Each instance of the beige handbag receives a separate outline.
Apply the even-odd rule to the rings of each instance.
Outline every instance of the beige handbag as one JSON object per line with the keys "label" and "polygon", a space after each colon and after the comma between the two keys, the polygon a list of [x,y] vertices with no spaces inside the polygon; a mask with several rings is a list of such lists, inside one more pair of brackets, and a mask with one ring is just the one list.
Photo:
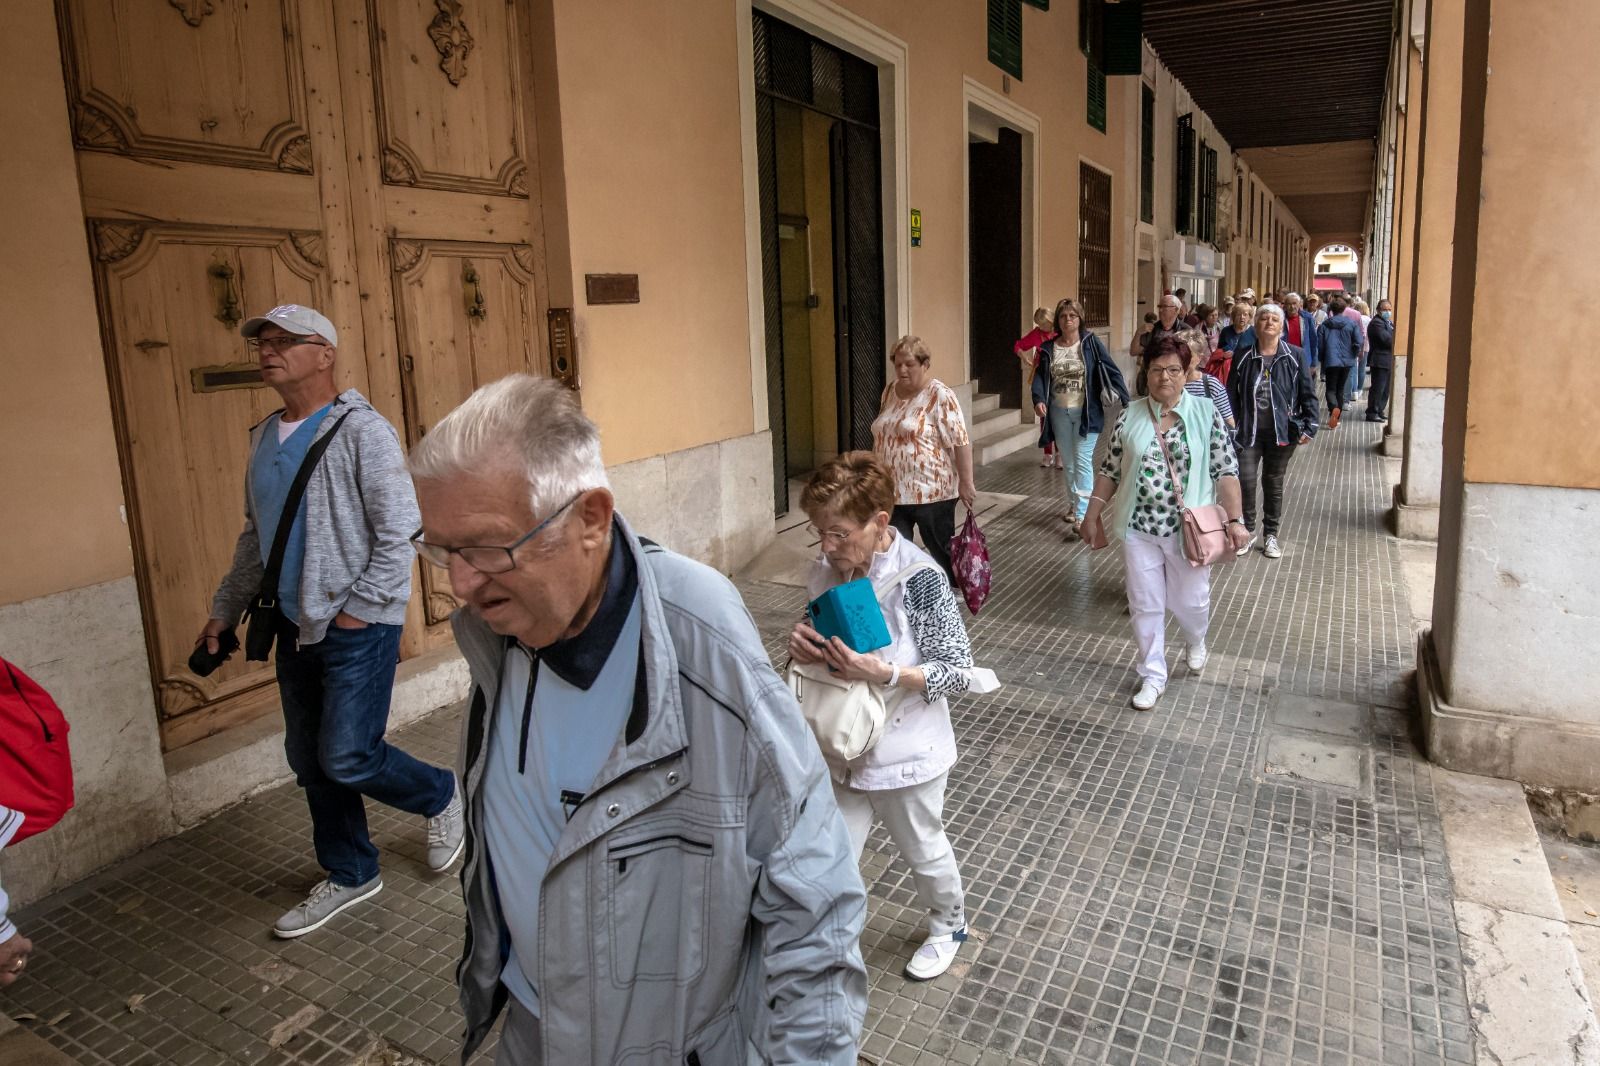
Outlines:
{"label": "beige handbag", "polygon": [[[867,753],[883,736],[887,718],[887,706],[881,687],[868,681],[844,679],[831,673],[825,664],[791,664],[787,673],[787,681],[826,759],[832,763],[848,763]],[[914,573],[922,569],[935,569],[934,563],[920,562],[873,586],[879,601],[889,591],[898,587]]]}

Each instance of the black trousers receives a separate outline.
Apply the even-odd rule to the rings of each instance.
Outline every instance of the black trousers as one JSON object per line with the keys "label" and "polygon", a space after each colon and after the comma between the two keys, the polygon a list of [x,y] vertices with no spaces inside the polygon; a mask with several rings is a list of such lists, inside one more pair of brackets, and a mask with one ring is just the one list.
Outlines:
{"label": "black trousers", "polygon": [[1376,420],[1381,416],[1386,418],[1390,399],[1392,368],[1384,367],[1369,367],[1370,383],[1367,405],[1367,420]]}
{"label": "black trousers", "polygon": [[1352,371],[1352,367],[1338,367],[1324,366],[1323,371],[1327,403],[1330,415],[1334,409],[1341,409],[1345,406],[1346,398],[1345,388]]}
{"label": "black trousers", "polygon": [[1254,533],[1256,529],[1256,499],[1258,478],[1262,489],[1263,501],[1262,532],[1266,535],[1276,535],[1280,527],[1284,483],[1289,464],[1297,445],[1291,444],[1280,446],[1274,444],[1263,447],[1240,448],[1237,452],[1242,501],[1242,514],[1246,527]]}
{"label": "black trousers", "polygon": [[914,527],[920,534],[923,547],[933,559],[946,573],[953,587],[955,583],[949,550],[955,527],[954,521],[957,498],[927,504],[915,505],[896,505],[891,514],[891,524],[904,537],[911,539]]}

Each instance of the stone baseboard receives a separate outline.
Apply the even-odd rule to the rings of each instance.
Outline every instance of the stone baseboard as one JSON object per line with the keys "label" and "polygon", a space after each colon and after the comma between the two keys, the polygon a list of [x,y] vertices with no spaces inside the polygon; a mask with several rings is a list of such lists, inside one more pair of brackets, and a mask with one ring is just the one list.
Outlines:
{"label": "stone baseboard", "polygon": [[1445,700],[1441,673],[1429,628],[1417,635],[1417,685],[1427,754],[1431,761],[1448,769],[1490,777],[1510,779],[1529,785],[1600,792],[1600,727],[1498,711],[1453,706]]}
{"label": "stone baseboard", "polygon": [[1394,431],[1391,426],[1383,438],[1380,448],[1383,455],[1389,458],[1404,458],[1404,431]]}
{"label": "stone baseboard", "polygon": [[1390,512],[1390,526],[1395,535],[1401,539],[1437,541],[1439,529],[1439,506],[1422,506],[1403,503],[1401,486],[1396,485],[1393,492],[1393,506]]}

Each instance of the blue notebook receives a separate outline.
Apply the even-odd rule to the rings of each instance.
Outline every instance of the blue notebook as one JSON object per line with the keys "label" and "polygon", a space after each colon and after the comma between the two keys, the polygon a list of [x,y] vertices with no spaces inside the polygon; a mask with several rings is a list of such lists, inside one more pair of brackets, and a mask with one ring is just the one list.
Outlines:
{"label": "blue notebook", "polygon": [[887,646],[891,639],[883,613],[872,583],[865,577],[828,589],[809,604],[807,610],[813,628],[825,638],[840,637],[854,652],[863,653]]}

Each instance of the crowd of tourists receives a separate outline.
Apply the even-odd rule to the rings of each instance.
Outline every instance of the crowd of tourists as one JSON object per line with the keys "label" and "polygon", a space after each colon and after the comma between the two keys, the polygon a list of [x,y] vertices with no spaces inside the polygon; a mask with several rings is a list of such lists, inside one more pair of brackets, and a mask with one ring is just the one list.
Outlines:
{"label": "crowd of tourists", "polygon": [[[956,393],[932,375],[930,348],[914,335],[896,343],[870,450],[844,452],[813,473],[799,497],[818,549],[779,684],[739,592],[725,577],[652,541],[615,509],[596,428],[562,384],[518,374],[478,388],[410,451],[359,392],[336,387],[337,329],[317,310],[287,304],[245,321],[242,332],[283,407],[250,429],[243,528],[189,662],[203,676],[234,654],[275,662],[289,764],[307,798],[313,851],[326,876],[271,927],[278,938],[304,937],[383,890],[378,851],[367,830],[366,799],[421,818],[428,868],[441,875],[461,862],[467,929],[458,975],[465,1061],[502,1017],[497,1064],[622,1061],[855,1063],[868,996],[860,942],[867,909],[859,862],[877,821],[910,869],[927,930],[904,965],[907,978],[931,981],[948,971],[968,936],[962,874],[945,825],[945,788],[959,756],[948,700],[999,686],[975,661],[957,591],[975,604],[966,571],[952,563],[956,507],[977,508],[972,448]],[[1166,294],[1135,343],[1132,386],[1072,299],[1038,311],[1035,331],[1018,341],[1048,466],[1059,469],[1066,536],[1098,549],[1120,539],[1136,654],[1133,708],[1151,710],[1167,685],[1166,613],[1177,619],[1190,672],[1208,662],[1209,564],[1228,554],[1280,557],[1284,478],[1293,455],[1322,429],[1314,376],[1320,372],[1331,431],[1370,377],[1369,418],[1381,420],[1393,350],[1387,302],[1369,319],[1360,301],[1262,300],[1248,290],[1217,308]],[[384,738],[415,558],[438,569],[460,604],[452,625],[472,679],[461,748],[453,768],[425,764]],[[863,642],[825,626],[816,605],[851,592],[877,605],[882,634]],[[32,945],[6,922],[0,894],[0,988],[23,974]],[[18,801],[1,796],[0,848],[24,820]]]}

